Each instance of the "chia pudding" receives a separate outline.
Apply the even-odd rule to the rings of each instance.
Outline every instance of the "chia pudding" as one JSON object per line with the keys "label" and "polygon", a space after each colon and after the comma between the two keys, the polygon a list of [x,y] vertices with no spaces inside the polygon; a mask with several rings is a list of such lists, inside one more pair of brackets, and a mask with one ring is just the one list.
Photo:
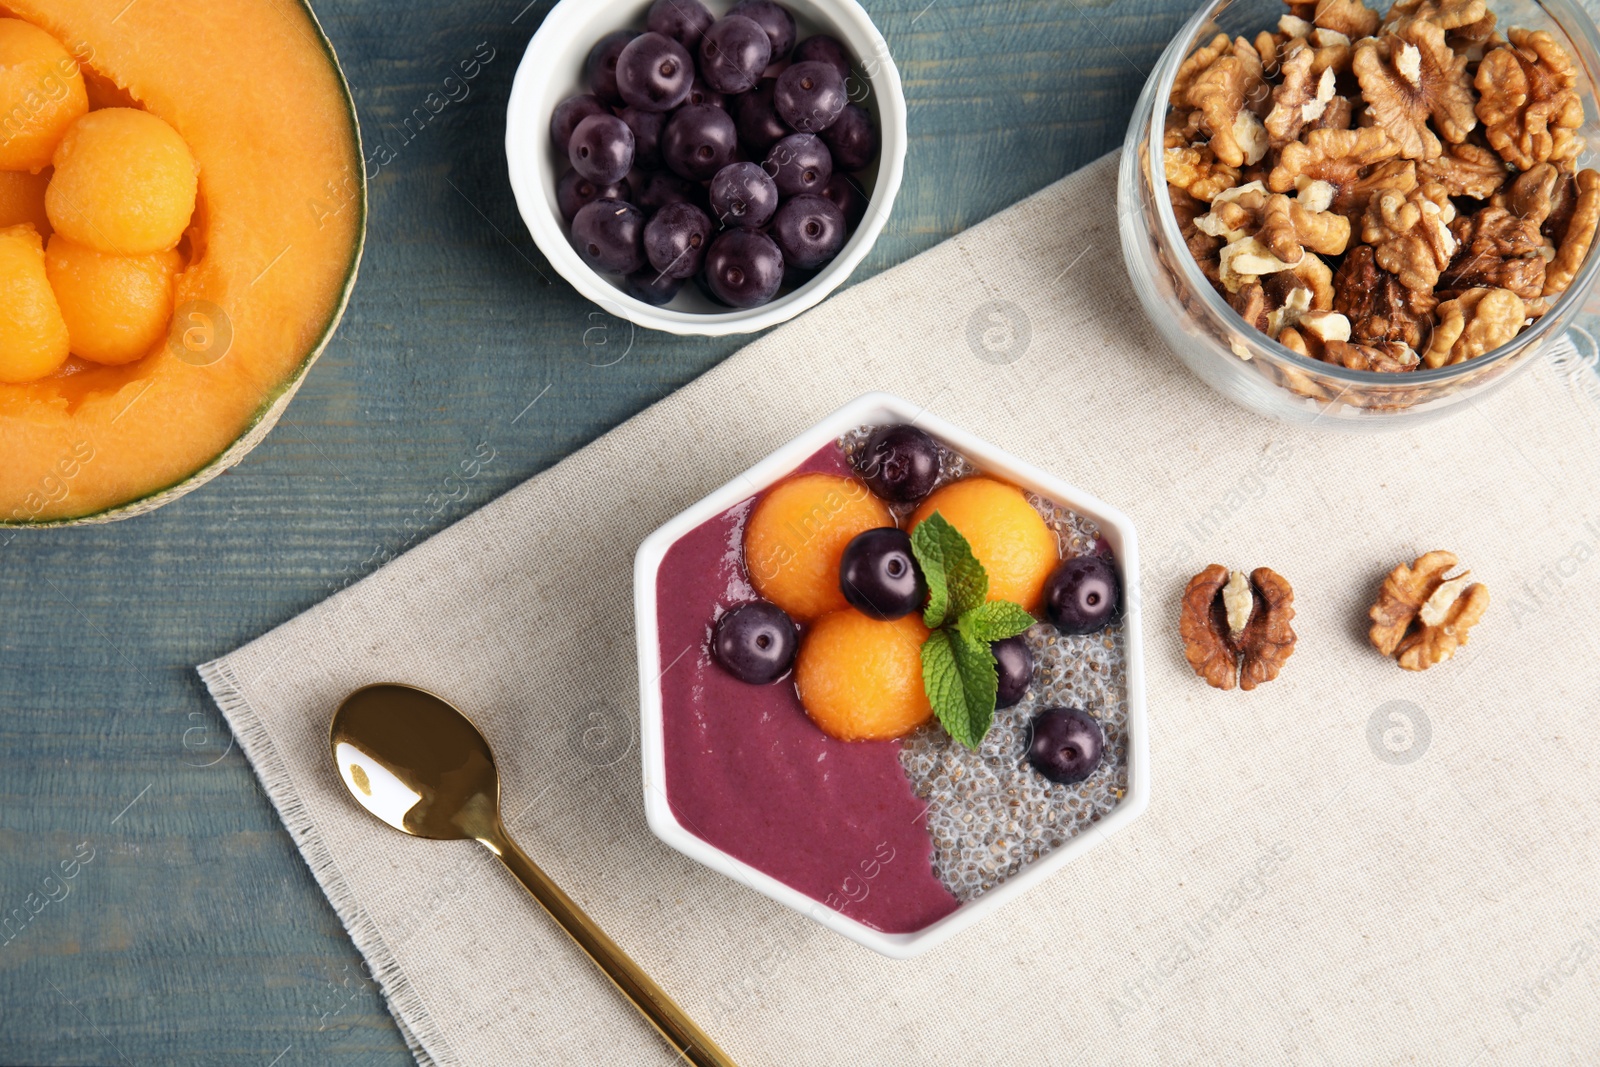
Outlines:
{"label": "chia pudding", "polygon": [[[1082,591],[1062,586],[1065,571],[1115,572],[1109,548],[1091,519],[987,477],[964,457],[919,431],[929,456],[912,500],[893,483],[904,471],[883,468],[882,426],[850,431],[809,458],[785,479],[692,529],[669,548],[656,575],[667,801],[680,825],[704,841],[865,926],[890,934],[918,932],[994,888],[1112,812],[1128,791],[1128,696],[1125,641],[1114,578],[1109,605],[1089,596],[1100,616],[1084,623],[1062,599]],[[990,611],[955,617],[961,573],[950,571],[952,614],[930,631],[942,564],[926,552],[921,524],[939,525],[932,515],[952,522],[987,568],[989,601],[1018,589],[1006,639],[1026,645],[1023,674],[1008,699],[1005,656],[989,658],[1001,677],[991,722],[969,723],[931,676],[927,649]],[[857,577],[869,541],[910,541],[900,530],[916,534],[915,560],[908,571],[890,545],[866,556],[884,590]],[[1026,512],[1018,539],[1054,553],[1033,563],[1005,537],[1019,520],[1004,517],[1004,505]],[[997,512],[942,491],[955,485],[984,491],[1003,505]],[[912,581],[916,611],[884,611],[884,601]],[[968,661],[962,661],[962,692],[972,692]],[[799,504],[778,499],[789,484]],[[829,520],[862,528],[829,531]]]}

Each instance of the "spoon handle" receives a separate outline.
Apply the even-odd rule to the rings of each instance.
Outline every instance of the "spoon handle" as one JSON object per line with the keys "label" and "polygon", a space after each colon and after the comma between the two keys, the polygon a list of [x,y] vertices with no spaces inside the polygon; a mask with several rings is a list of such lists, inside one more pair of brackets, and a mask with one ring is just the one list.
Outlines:
{"label": "spoon handle", "polygon": [[687,1062],[697,1067],[737,1067],[734,1063],[632,959],[611,940],[589,916],[527,856],[498,822],[492,835],[479,840],[496,855],[544,909]]}

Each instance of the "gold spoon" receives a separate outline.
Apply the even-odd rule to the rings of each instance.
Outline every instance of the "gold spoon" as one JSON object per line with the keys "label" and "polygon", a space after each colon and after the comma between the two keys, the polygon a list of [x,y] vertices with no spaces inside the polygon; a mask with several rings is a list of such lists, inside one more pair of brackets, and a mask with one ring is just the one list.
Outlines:
{"label": "gold spoon", "polygon": [[685,1060],[697,1067],[734,1067],[733,1061],[517,846],[504,827],[500,811],[500,785],[491,749],[476,725],[449,703],[423,690],[399,684],[377,684],[360,689],[347,698],[334,715],[329,742],[340,775],[356,801],[383,822],[412,836],[437,840],[475,840],[495,854],[547,912]]}

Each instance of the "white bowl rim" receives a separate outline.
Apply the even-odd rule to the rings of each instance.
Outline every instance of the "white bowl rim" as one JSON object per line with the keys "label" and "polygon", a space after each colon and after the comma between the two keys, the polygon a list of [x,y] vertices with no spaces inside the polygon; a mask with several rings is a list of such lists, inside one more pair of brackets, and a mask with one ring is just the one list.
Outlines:
{"label": "white bowl rim", "polygon": [[[655,836],[678,851],[884,956],[901,960],[913,958],[972,925],[1133,822],[1146,810],[1151,795],[1138,548],[1134,524],[1124,513],[1052,475],[927,412],[927,408],[886,393],[871,392],[856,398],[661,526],[644,540],[635,556],[635,607],[640,677],[642,780],[647,821]],[[719,849],[685,829],[673,815],[666,796],[665,751],[655,579],[668,548],[689,531],[788,475],[829,442],[860,425],[912,422],[972,460],[980,468],[1094,519],[1114,550],[1125,592],[1124,617],[1128,712],[1128,790],[1112,812],[992,890],[918,932],[887,934],[850,918]]]}
{"label": "white bowl rim", "polygon": [[644,327],[680,335],[725,336],[757,332],[795,317],[821,302],[847,279],[875,244],[888,219],[902,183],[908,139],[907,109],[900,76],[883,35],[857,0],[809,0],[827,11],[835,32],[850,46],[852,38],[872,44],[866,55],[857,47],[858,58],[877,59],[867,77],[878,100],[881,145],[873,194],[862,221],[838,256],[814,277],[791,293],[760,307],[713,313],[692,313],[651,306],[619,290],[589,268],[571,248],[563,225],[550,210],[538,158],[544,150],[549,118],[543,95],[550,71],[556,68],[555,58],[570,52],[576,28],[594,16],[595,0],[560,0],[544,19],[520,61],[508,100],[505,143],[509,177],[519,213],[538,247],[552,265],[580,294],[612,314]]}

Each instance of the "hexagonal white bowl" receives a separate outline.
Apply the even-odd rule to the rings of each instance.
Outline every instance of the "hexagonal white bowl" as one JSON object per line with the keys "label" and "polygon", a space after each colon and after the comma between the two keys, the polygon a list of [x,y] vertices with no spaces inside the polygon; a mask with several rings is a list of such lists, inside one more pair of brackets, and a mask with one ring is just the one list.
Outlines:
{"label": "hexagonal white bowl", "polygon": [[[1064,481],[989,444],[969,432],[927,413],[923,407],[885,393],[869,393],[852,401],[659,528],[642,543],[635,560],[635,606],[641,692],[641,734],[645,809],[650,829],[671,847],[873,950],[895,959],[912,958],[977,922],[1132,822],[1147,808],[1150,793],[1141,608],[1138,590],[1139,560],[1134,525],[1126,515]],[[1096,521],[1114,551],[1123,585],[1128,699],[1128,791],[1116,808],[1094,825],[1097,832],[1082,832],[992,890],[920,931],[890,935],[854,920],[702,840],[677,821],[667,800],[656,589],[658,572],[667,550],[688,532],[787,476],[825,445],[858,426],[912,422],[963,455],[984,471],[1045,497]]]}
{"label": "hexagonal white bowl", "polygon": [[[877,120],[881,142],[878,161],[862,177],[869,200],[867,213],[836,258],[808,282],[760,307],[730,310],[714,303],[691,283],[666,306],[654,307],[627,295],[618,280],[594,272],[572,250],[556,201],[556,184],[567,165],[550,145],[549,122],[555,105],[567,97],[585,91],[583,69],[589,49],[605,34],[624,28],[642,29],[650,0],[561,0],[544,19],[518,67],[507,108],[506,149],[510,180],[520,213],[536,243],[555,268],[578,292],[610,313],[644,327],[680,334],[720,336],[755,332],[785,321],[817,304],[844,282],[869,252],[886,223],[901,184],[908,141],[907,110],[900,78],[884,38],[857,0],[782,0],[797,20],[800,38],[827,32],[842,41],[857,58],[869,92],[860,101]],[[735,0],[706,0],[714,14],[723,14]]]}

